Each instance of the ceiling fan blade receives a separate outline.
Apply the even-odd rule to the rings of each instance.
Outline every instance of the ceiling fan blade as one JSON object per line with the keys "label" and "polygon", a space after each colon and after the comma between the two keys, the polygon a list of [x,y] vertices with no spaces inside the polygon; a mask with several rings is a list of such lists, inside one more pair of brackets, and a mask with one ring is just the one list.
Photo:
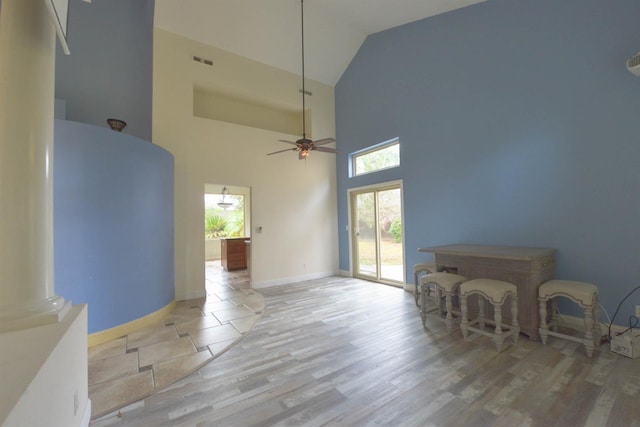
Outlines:
{"label": "ceiling fan blade", "polygon": [[286,140],[280,140],[278,141],[290,144],[298,146],[296,145],[299,145],[295,142],[290,141]]}
{"label": "ceiling fan blade", "polygon": [[315,141],[313,141],[313,144],[317,146],[318,145],[323,145],[335,142],[335,139],[333,138],[325,138]]}
{"label": "ceiling fan blade", "polygon": [[326,147],[314,147],[313,150],[318,151],[330,153],[336,153],[338,152],[337,149]]}
{"label": "ceiling fan blade", "polygon": [[280,150],[275,152],[269,153],[266,155],[271,155],[280,153],[288,151],[295,151],[298,149],[296,148],[286,148],[288,149]]}

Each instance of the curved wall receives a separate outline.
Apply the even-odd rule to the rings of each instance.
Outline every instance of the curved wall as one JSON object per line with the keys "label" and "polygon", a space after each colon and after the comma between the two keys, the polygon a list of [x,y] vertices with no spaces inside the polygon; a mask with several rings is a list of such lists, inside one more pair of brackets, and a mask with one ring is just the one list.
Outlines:
{"label": "curved wall", "polygon": [[174,160],[169,152],[142,139],[99,127],[70,121],[55,120],[54,175],[54,224],[55,292],[76,304],[88,302],[89,310],[88,332],[93,333],[114,327],[142,317],[159,310],[173,301],[175,292],[174,261],[174,190],[173,186]]}

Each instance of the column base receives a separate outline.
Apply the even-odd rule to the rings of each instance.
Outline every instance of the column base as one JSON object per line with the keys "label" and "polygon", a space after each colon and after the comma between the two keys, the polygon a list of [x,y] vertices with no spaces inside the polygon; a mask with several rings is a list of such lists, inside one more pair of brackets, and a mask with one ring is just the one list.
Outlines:
{"label": "column base", "polygon": [[0,306],[0,333],[21,330],[60,322],[70,310],[72,303],[59,296],[55,296],[40,302],[31,304],[27,306],[14,307]]}

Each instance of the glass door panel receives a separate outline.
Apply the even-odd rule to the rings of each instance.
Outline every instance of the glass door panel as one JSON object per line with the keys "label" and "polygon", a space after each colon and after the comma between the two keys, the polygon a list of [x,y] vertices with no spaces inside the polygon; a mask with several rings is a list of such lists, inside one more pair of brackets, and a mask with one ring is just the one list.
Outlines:
{"label": "glass door panel", "polygon": [[351,206],[353,230],[352,244],[353,252],[354,276],[391,284],[403,284],[405,275],[404,269],[403,242],[403,231],[401,220],[401,189],[399,185],[388,185],[351,193]]}
{"label": "glass door panel", "polygon": [[374,192],[363,193],[355,194],[353,201],[355,206],[354,207],[355,241],[356,256],[355,257],[355,273],[361,275],[377,277],[378,273],[377,263],[378,254],[376,240],[377,240],[375,194]]}
{"label": "glass door panel", "polygon": [[398,282],[403,282],[404,275],[401,214],[401,193],[400,188],[391,188],[393,189],[382,190],[377,192],[378,220],[379,238],[380,268],[380,279]]}

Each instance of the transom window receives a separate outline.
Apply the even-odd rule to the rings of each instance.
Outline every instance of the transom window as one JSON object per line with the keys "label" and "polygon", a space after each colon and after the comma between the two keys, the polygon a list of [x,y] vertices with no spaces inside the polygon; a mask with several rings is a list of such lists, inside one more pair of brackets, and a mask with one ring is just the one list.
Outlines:
{"label": "transom window", "polygon": [[350,176],[357,176],[399,166],[400,164],[400,146],[399,139],[396,138],[353,153],[350,156],[351,160],[350,165]]}

